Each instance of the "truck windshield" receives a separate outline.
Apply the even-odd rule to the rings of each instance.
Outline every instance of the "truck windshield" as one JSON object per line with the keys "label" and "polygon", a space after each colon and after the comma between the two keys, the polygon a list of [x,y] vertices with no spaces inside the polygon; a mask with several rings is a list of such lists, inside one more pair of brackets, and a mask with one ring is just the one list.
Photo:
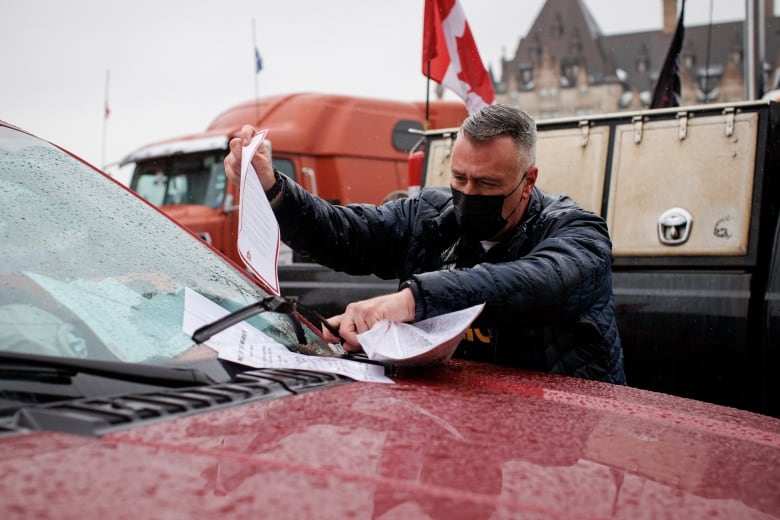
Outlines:
{"label": "truck windshield", "polygon": [[213,151],[205,153],[187,154],[152,160],[137,163],[131,182],[131,188],[148,201],[158,206],[185,204],[208,206],[214,208],[220,207],[225,197],[226,179],[223,162],[225,151]]}
{"label": "truck windshield", "polygon": [[[225,198],[227,178],[225,174],[223,161],[226,151],[219,150],[202,153],[177,155],[137,162],[130,184],[131,189],[155,206],[179,205],[183,204],[208,206],[215,209],[221,206]],[[297,180],[295,165],[288,159],[273,159],[273,166],[292,179]]]}

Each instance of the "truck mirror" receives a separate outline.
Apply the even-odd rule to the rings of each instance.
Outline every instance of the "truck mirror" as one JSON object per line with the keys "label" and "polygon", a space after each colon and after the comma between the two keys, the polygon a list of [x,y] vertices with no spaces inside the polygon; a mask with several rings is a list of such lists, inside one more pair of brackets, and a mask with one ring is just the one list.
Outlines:
{"label": "truck mirror", "polygon": [[423,164],[425,156],[425,152],[421,150],[410,153],[408,160],[408,192],[409,196],[415,196],[419,193],[421,186]]}
{"label": "truck mirror", "polygon": [[223,208],[223,213],[229,213],[235,211],[239,209],[238,205],[234,204],[234,194],[227,194],[224,201]]}

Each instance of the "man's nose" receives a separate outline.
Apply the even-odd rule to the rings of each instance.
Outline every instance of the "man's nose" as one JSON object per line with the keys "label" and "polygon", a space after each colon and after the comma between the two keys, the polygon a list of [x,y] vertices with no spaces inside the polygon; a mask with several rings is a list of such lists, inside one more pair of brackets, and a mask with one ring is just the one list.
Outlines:
{"label": "man's nose", "polygon": [[479,194],[479,189],[477,183],[472,180],[467,180],[463,187],[462,192],[468,195]]}

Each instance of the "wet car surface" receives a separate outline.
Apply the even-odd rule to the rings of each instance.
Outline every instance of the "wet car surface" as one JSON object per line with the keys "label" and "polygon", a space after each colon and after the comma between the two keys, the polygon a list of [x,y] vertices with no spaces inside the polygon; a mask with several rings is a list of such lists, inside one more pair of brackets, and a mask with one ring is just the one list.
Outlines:
{"label": "wet car surface", "polygon": [[95,438],[47,433],[7,438],[0,444],[4,509],[22,516],[74,511],[93,517],[129,510],[142,517],[191,517],[209,513],[243,516],[259,512],[279,518],[322,517],[403,518],[549,518],[764,518],[777,516],[780,508],[776,485],[780,472],[780,422],[758,415],[643,391],[574,379],[499,369],[481,364],[452,361],[445,366],[396,374],[396,385],[358,383],[131,428]]}

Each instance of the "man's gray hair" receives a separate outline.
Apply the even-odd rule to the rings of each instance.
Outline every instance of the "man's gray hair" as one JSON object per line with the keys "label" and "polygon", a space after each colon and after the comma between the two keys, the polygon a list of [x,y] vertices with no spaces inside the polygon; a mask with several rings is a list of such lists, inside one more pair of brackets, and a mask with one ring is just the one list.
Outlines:
{"label": "man's gray hair", "polygon": [[499,136],[506,135],[510,137],[518,147],[521,155],[531,160],[531,164],[535,164],[536,143],[537,139],[536,123],[527,113],[519,108],[503,104],[494,104],[486,106],[469,116],[462,124],[460,128],[460,133],[466,136],[471,142],[478,143],[489,141]]}

